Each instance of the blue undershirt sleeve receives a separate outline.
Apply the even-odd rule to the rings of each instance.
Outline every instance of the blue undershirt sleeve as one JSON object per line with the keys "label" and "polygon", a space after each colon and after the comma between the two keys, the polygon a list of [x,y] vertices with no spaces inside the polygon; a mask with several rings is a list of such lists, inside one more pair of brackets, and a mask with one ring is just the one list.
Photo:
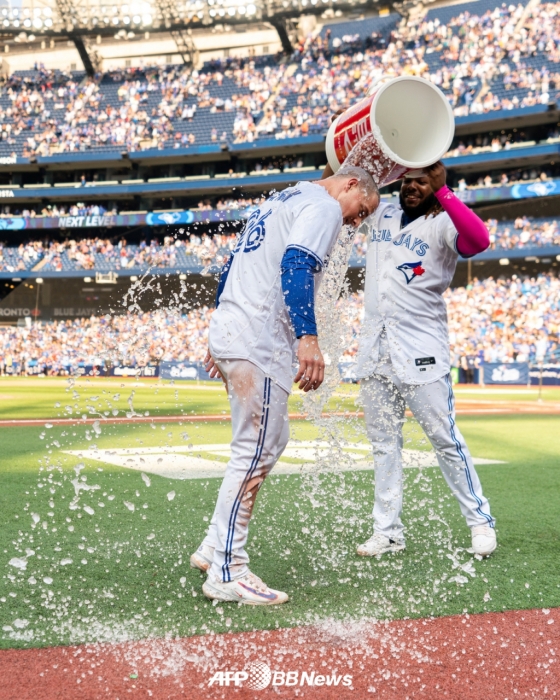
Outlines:
{"label": "blue undershirt sleeve", "polygon": [[216,308],[218,307],[221,295],[224,289],[231,266],[233,259],[233,252],[231,254],[221,269],[217,292],[216,295]]}
{"label": "blue undershirt sleeve", "polygon": [[314,274],[321,271],[321,266],[317,258],[310,253],[294,247],[290,247],[286,250],[281,263],[282,288],[286,305],[295,334],[297,338],[307,335],[317,335],[317,330],[314,307]]}

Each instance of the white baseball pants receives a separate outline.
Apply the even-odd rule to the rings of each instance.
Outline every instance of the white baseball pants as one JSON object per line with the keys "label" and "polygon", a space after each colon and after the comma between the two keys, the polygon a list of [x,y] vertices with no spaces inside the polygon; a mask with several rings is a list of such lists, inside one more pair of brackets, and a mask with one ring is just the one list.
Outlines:
{"label": "white baseball pants", "polygon": [[445,376],[431,383],[423,385],[408,385],[401,382],[394,372],[389,357],[385,354],[385,360],[380,368],[381,372],[361,381],[361,394],[364,408],[367,433],[373,448],[375,476],[375,495],[373,512],[374,532],[395,539],[403,538],[403,525],[401,521],[403,494],[403,478],[402,455],[403,441],[402,428],[404,421],[406,403],[428,437],[435,451],[443,476],[457,499],[468,526],[487,525],[494,527],[494,523],[469,451],[464,439],[455,422],[455,404],[450,375]]}
{"label": "white baseball pants", "polygon": [[214,548],[214,558],[209,574],[221,582],[228,582],[246,575],[249,558],[245,550],[248,536],[248,528],[256,496],[264,480],[284,451],[289,438],[288,411],[287,407],[288,393],[262,372],[257,366],[246,360],[237,359],[215,361],[226,380],[231,410],[232,434],[231,455],[219,493],[215,509],[204,544]]}

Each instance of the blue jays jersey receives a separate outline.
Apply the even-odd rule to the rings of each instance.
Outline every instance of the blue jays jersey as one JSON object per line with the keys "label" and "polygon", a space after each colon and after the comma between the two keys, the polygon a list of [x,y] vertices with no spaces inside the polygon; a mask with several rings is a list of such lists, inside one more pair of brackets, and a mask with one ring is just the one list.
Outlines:
{"label": "blue jays jersey", "polygon": [[[320,268],[324,267],[343,225],[342,213],[339,203],[329,195],[324,187],[312,183],[300,182],[295,186],[275,194],[255,210],[249,218],[233,252],[233,259],[218,307],[211,317],[209,337],[209,348],[214,359],[245,359],[251,361],[289,393],[292,386],[292,364],[297,346],[281,287],[281,261],[287,248],[297,248],[313,256]],[[319,275],[315,275],[317,289]]]}
{"label": "blue jays jersey", "polygon": [[382,329],[386,332],[392,363],[399,379],[408,384],[422,384],[434,381],[449,372],[450,364],[446,305],[442,295],[449,285],[455,271],[458,255],[456,247],[457,231],[446,212],[426,218],[422,216],[401,228],[402,209],[391,203],[382,203],[375,212],[365,221],[360,230],[366,232],[368,241],[366,269],[364,320],[360,336],[358,359],[358,377],[365,378],[377,372],[379,361],[379,342]]}

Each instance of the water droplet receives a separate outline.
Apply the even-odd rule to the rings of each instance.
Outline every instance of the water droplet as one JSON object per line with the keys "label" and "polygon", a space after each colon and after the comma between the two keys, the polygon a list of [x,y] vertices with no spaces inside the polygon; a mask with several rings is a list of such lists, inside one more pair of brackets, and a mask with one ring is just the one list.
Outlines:
{"label": "water droplet", "polygon": [[60,564],[63,566],[69,565],[73,563],[73,560],[69,558],[65,558],[61,560]]}
{"label": "water droplet", "polygon": [[151,481],[149,477],[144,473],[141,473],[141,476],[143,480],[147,487],[148,487],[151,485]]}
{"label": "water droplet", "polygon": [[176,494],[175,491],[170,491],[167,495],[168,500],[171,501],[174,499]]}
{"label": "water droplet", "polygon": [[124,505],[132,512],[136,509],[135,508],[134,504],[128,501],[124,501]]}
{"label": "water droplet", "polygon": [[12,558],[8,563],[16,568],[21,570],[25,570],[27,566],[27,559],[23,558],[19,558],[15,557],[17,558]]}
{"label": "water droplet", "polygon": [[84,511],[89,514],[92,515],[95,513],[94,509],[91,507],[86,505],[85,507],[84,505]]}
{"label": "water droplet", "polygon": [[53,579],[51,577],[45,576],[47,577],[43,577],[43,581],[45,584],[49,585],[53,583]]}

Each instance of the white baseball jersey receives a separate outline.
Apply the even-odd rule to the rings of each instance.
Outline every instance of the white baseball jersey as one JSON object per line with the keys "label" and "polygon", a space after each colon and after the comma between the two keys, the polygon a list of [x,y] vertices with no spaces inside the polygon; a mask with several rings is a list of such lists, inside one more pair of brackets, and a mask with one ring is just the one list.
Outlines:
{"label": "white baseball jersey", "polygon": [[284,300],[281,283],[281,261],[287,248],[296,248],[311,254],[323,268],[343,225],[341,208],[337,201],[328,194],[324,187],[313,183],[300,182],[296,185],[272,196],[251,215],[235,247],[231,267],[217,308],[211,318],[209,336],[210,352],[215,359],[246,359],[258,366],[267,376],[273,377],[282,388],[290,393],[293,380],[292,365],[297,344]]}
{"label": "white baseball jersey", "polygon": [[401,228],[402,209],[391,203],[382,203],[364,224],[368,234],[365,291],[365,315],[360,337],[357,370],[358,377],[365,378],[375,373],[379,362],[379,340],[382,329],[386,329],[392,363],[399,379],[406,384],[423,384],[435,381],[449,372],[450,364],[446,305],[442,295],[449,285],[455,271],[458,255],[456,247],[457,231],[446,212],[426,218],[422,216]]}

